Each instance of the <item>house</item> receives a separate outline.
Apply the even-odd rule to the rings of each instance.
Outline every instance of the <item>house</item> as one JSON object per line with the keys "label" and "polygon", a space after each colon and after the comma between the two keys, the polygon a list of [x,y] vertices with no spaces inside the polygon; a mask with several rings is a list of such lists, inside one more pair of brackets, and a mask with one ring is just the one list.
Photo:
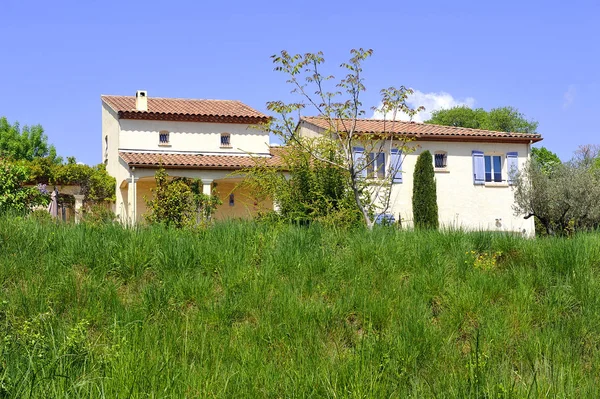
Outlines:
{"label": "house", "polygon": [[[148,97],[147,91],[138,91],[135,96],[102,96],[102,151],[107,170],[117,181],[115,212],[124,222],[140,222],[146,212],[146,198],[150,198],[155,184],[154,174],[161,165],[172,176],[202,179],[204,193],[217,192],[222,202],[214,215],[215,219],[251,217],[261,210],[273,210],[273,201],[256,198],[253,193],[235,187],[242,179],[241,175],[231,175],[234,171],[255,165],[255,158],[264,158],[265,164],[280,168],[282,161],[278,149],[270,146],[268,133],[255,127],[259,124],[268,121],[269,117],[238,101],[224,100],[198,100]],[[390,212],[406,226],[412,225],[412,189],[413,173],[418,155],[428,149],[434,157],[440,224],[447,227],[501,231],[514,231],[529,235],[534,235],[534,220],[513,215],[514,194],[510,171],[521,169],[530,157],[531,144],[543,140],[539,134],[509,133],[408,122],[393,122],[371,119],[360,119],[356,125],[356,133],[373,134],[386,131],[398,136],[414,139],[409,145],[414,148],[402,157],[401,173],[397,173],[392,182]],[[303,117],[298,124],[299,134],[305,137],[315,137],[332,132],[330,120],[314,117]],[[374,161],[376,173],[387,173],[392,158],[398,156],[389,144],[380,154],[368,154]]]}
{"label": "house", "polygon": [[202,180],[204,194],[216,191],[222,202],[216,211],[214,217],[220,219],[235,217],[250,217],[263,209],[273,209],[272,201],[255,199],[251,193],[240,189],[233,190],[242,178],[231,176],[231,172],[255,165],[253,157],[263,157],[268,164],[277,166],[280,161],[274,149],[269,146],[269,134],[253,127],[268,120],[267,116],[238,101],[226,100],[203,100],[149,97],[147,91],[137,91],[135,96],[102,95],[102,153],[107,172],[117,179],[115,213],[124,222],[140,222],[146,213],[146,198],[150,198],[155,184],[154,173],[162,165],[170,175]]}
{"label": "house", "polygon": [[[509,133],[409,122],[394,122],[372,119],[357,120],[355,132],[359,134],[374,134],[385,132],[415,140],[407,144],[413,149],[402,156],[401,172],[394,175],[391,192],[391,204],[388,212],[401,219],[403,224],[412,225],[412,197],[413,175],[418,155],[428,149],[434,158],[434,165],[440,225],[457,228],[520,232],[525,235],[534,235],[534,218],[524,219],[523,215],[515,216],[512,206],[514,202],[512,171],[522,168],[529,158],[532,144],[542,140],[541,134]],[[300,120],[298,128],[301,136],[310,137],[344,131],[340,120],[330,121],[324,118],[306,117]],[[389,144],[380,154],[368,154],[375,164],[374,169],[384,174],[389,168],[392,149]],[[365,156],[360,148],[355,148],[355,155]]]}

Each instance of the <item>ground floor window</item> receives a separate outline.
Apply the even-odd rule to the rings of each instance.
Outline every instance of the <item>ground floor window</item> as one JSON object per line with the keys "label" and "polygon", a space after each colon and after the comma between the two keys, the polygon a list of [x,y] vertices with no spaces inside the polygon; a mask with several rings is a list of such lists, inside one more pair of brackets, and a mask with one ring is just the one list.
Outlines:
{"label": "ground floor window", "polygon": [[502,157],[498,155],[484,155],[485,171],[485,182],[502,182]]}
{"label": "ground floor window", "polygon": [[385,153],[369,153],[369,163],[367,167],[367,173],[368,177],[382,179],[385,177]]}

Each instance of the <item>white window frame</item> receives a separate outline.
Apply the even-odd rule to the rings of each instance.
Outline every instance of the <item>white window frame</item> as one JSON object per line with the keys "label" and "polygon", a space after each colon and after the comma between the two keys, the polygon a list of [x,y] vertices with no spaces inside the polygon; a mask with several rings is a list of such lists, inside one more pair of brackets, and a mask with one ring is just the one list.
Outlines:
{"label": "white window frame", "polygon": [[[368,154],[368,163],[366,171],[367,171],[367,177],[371,179],[384,179],[386,175],[387,162],[387,158],[386,152],[382,151],[377,153],[376,152],[372,152]],[[383,157],[382,164],[378,162],[378,156],[380,155]]]}
{"label": "white window frame", "polygon": [[[505,154],[496,152],[484,152],[484,183],[486,186],[503,185],[501,186],[508,185],[508,177],[506,171],[506,158]],[[487,179],[487,174],[486,161],[489,157],[490,161],[490,172],[491,176],[489,182]],[[494,157],[500,157],[500,170],[496,171],[494,164]],[[500,172],[500,181],[495,180],[495,174]]]}

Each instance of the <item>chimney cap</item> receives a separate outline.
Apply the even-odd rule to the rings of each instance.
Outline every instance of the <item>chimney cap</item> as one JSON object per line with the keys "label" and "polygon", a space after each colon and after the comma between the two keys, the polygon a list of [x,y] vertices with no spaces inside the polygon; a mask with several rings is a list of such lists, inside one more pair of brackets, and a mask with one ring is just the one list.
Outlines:
{"label": "chimney cap", "polygon": [[136,93],[136,97],[147,97],[147,90],[137,90]]}

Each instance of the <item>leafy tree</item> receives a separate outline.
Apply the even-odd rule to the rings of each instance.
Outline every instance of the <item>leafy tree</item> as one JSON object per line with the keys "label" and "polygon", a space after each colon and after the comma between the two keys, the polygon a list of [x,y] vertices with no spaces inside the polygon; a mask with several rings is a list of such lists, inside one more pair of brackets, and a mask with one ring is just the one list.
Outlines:
{"label": "leafy tree", "polygon": [[[367,227],[372,228],[378,215],[385,212],[390,206],[391,185],[395,171],[399,169],[400,162],[390,164],[389,169],[383,178],[369,179],[364,172],[373,167],[375,160],[368,157],[358,158],[355,154],[354,148],[358,146],[364,148],[364,154],[388,152],[390,147],[402,150],[402,154],[406,155],[410,150],[407,144],[408,140],[393,133],[394,124],[401,113],[413,116],[422,108],[415,110],[407,106],[406,99],[413,91],[403,86],[381,90],[381,111],[387,121],[382,127],[382,131],[366,134],[357,129],[357,121],[367,113],[361,102],[362,94],[366,89],[363,76],[363,64],[372,54],[373,50],[354,49],[348,62],[342,63],[340,67],[346,75],[338,81],[331,75],[321,73],[325,61],[322,52],[292,55],[285,50],[272,57],[276,70],[285,74],[288,82],[293,88],[292,93],[298,97],[298,102],[288,103],[273,101],[268,103],[267,108],[279,116],[264,127],[268,132],[280,137],[285,144],[295,143],[310,155],[311,159],[329,164],[345,173],[347,177],[345,183]],[[319,153],[318,146],[312,146],[313,140],[301,136],[298,124],[301,112],[308,108],[314,114],[327,122],[328,127],[323,133],[323,139],[330,141],[335,152],[334,157],[328,157],[329,153]]]}
{"label": "leafy tree", "polygon": [[21,129],[18,123],[10,124],[5,117],[0,117],[0,157],[10,158],[16,160],[26,160],[31,161],[37,158],[47,157],[55,163],[61,162],[61,158],[57,157],[55,146],[48,144],[48,138],[41,125],[25,126]]}
{"label": "leafy tree", "polygon": [[39,190],[33,187],[25,187],[24,184],[29,176],[29,172],[26,166],[21,163],[11,162],[0,159],[0,213],[8,211],[25,212],[29,210],[32,205],[43,204],[43,199]]}
{"label": "leafy tree", "polygon": [[514,107],[506,107],[494,108],[487,112],[483,108],[472,109],[465,106],[459,106],[448,109],[438,110],[432,112],[432,117],[424,123],[479,129],[507,132],[534,133],[537,131],[538,121],[527,120],[525,116]]}
{"label": "leafy tree", "polygon": [[477,129],[481,129],[481,126],[484,125],[487,117],[487,112],[481,108],[474,109],[464,106],[458,106],[453,108],[433,111],[431,119],[424,122],[428,123],[449,126],[461,127]]}
{"label": "leafy tree", "polygon": [[549,174],[562,163],[559,157],[555,153],[550,151],[544,147],[536,148],[538,147],[532,147],[531,151],[531,155],[534,160],[544,173]]}
{"label": "leafy tree", "polygon": [[433,166],[433,159],[429,151],[425,151],[419,155],[417,160],[414,173],[413,192],[412,202],[413,210],[413,217],[415,228],[437,229],[439,224],[436,185]]}
{"label": "leafy tree", "polygon": [[198,222],[198,216],[209,218],[220,203],[219,198],[215,195],[206,195],[201,192],[202,185],[201,181],[182,178],[169,179],[168,173],[162,167],[155,173],[156,187],[153,191],[154,197],[146,201],[150,212],[146,216],[146,220],[150,223],[159,223],[178,228],[188,227],[193,225]]}
{"label": "leafy tree", "polygon": [[[287,222],[308,223],[315,221],[337,227],[355,225],[361,221],[361,215],[354,200],[352,193],[349,189],[348,173],[334,164],[315,159],[301,146],[293,142],[280,150],[280,156],[284,162],[282,168],[289,173],[289,178],[284,177],[281,170],[266,166],[261,158],[256,158],[257,166],[238,172],[245,177],[240,186],[248,188],[252,192],[261,196],[255,200],[276,199],[279,218]],[[319,153],[319,156],[334,161],[337,153],[329,140],[317,140],[305,145],[311,145],[311,152]]]}

